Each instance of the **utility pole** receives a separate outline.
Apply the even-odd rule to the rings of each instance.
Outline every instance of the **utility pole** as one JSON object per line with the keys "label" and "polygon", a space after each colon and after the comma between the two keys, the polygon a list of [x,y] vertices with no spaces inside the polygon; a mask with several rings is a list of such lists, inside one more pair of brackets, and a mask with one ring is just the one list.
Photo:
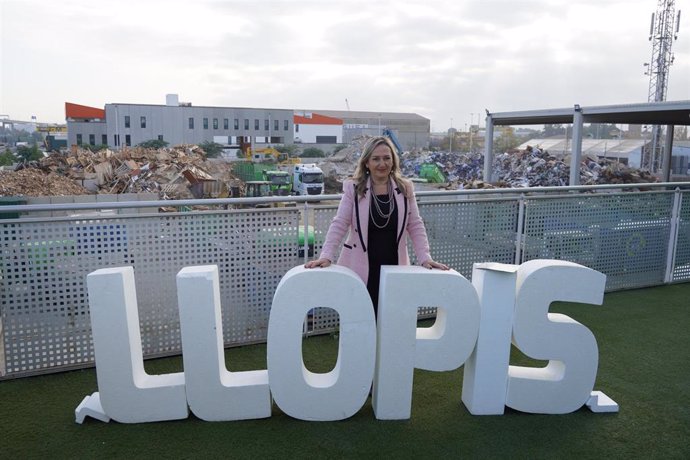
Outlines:
{"label": "utility pole", "polygon": [[450,118],[449,140],[449,153],[453,154],[452,153],[452,145],[454,132],[453,131],[453,118]]}
{"label": "utility pole", "polygon": [[[668,85],[669,70],[674,60],[674,56],[672,52],[672,44],[677,38],[680,21],[680,9],[676,16],[675,7],[675,0],[657,0],[657,11],[652,14],[649,35],[649,39],[652,43],[652,55],[649,63],[644,63],[646,70],[645,75],[649,76],[648,102],[660,102],[666,100]],[[659,167],[659,163],[661,159],[661,147],[660,143],[661,133],[661,126],[655,124],[652,128],[651,146],[647,151],[647,155],[643,156],[642,166],[647,168],[654,173]]]}

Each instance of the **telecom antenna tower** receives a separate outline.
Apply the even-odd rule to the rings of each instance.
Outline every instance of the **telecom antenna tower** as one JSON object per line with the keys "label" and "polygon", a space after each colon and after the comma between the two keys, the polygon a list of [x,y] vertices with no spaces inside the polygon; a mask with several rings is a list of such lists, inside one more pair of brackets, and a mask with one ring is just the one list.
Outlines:
{"label": "telecom antenna tower", "polygon": [[[649,81],[648,102],[658,102],[666,100],[668,85],[669,70],[674,60],[674,56],[672,52],[672,43],[676,40],[679,29],[681,11],[675,12],[675,0],[657,0],[657,7],[656,12],[652,14],[649,35],[649,39],[652,43],[652,54],[650,62],[644,64],[647,70],[644,75],[649,75]],[[661,133],[661,126],[655,124],[652,129],[651,147],[648,151],[642,165],[647,167],[653,172],[659,168],[661,158],[661,147],[660,143]]]}

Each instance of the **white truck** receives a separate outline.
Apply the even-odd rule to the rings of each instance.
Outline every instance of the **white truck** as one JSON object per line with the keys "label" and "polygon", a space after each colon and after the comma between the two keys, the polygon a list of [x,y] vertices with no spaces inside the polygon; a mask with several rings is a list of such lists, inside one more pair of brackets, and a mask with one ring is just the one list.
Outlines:
{"label": "white truck", "polygon": [[296,195],[320,195],[324,193],[324,180],[323,171],[313,163],[307,164],[298,164],[293,166],[292,171],[292,193]]}

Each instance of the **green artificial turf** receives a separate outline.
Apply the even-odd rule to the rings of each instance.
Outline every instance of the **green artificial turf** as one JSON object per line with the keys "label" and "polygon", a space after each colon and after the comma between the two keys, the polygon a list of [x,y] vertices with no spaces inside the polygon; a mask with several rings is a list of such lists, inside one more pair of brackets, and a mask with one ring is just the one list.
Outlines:
{"label": "green artificial turf", "polygon": [[[507,410],[503,416],[471,416],[461,402],[462,369],[444,373],[415,371],[412,417],[404,421],[376,421],[369,400],[355,416],[341,422],[306,422],[290,418],[274,405],[271,419],[231,422],[204,422],[191,415],[187,420],[131,425],[87,419],[83,426],[74,422],[74,410],[84,396],[98,390],[94,369],[0,382],[0,454],[4,458],[398,458],[451,457],[532,458],[690,458],[690,283],[676,285],[606,294],[604,306],[557,303],[550,310],[568,314],[591,329],[597,338],[600,356],[596,390],[602,390],[620,404],[619,414],[595,414],[585,408],[568,415],[536,415]],[[305,364],[313,371],[326,372],[335,364],[338,340],[332,335],[304,339]],[[266,368],[266,345],[256,345],[227,350],[228,367],[233,371]],[[151,374],[182,371],[181,357],[146,361],[146,368]],[[514,350],[511,364],[535,363]]]}

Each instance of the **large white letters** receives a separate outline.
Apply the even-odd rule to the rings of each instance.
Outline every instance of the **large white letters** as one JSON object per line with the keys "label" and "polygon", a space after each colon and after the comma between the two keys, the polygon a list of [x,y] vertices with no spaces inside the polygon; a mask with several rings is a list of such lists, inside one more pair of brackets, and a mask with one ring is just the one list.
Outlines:
{"label": "large white letters", "polygon": [[561,314],[548,313],[550,303],[557,300],[595,304],[602,304],[606,277],[601,273],[571,262],[551,260],[533,260],[522,264],[518,269],[515,314],[513,325],[513,341],[520,350],[531,358],[550,361],[546,367],[540,368],[510,366],[506,405],[514,409],[526,412],[552,414],[567,413],[578,409],[587,402],[595,381],[598,363],[598,350],[595,338],[589,329],[571,318]]}
{"label": "large white letters", "polygon": [[[267,361],[271,391],[276,403],[284,412],[293,417],[306,420],[339,420],[350,417],[362,407],[369,393],[374,371],[376,334],[373,307],[365,285],[353,271],[343,267],[335,266],[328,269],[307,270],[302,267],[295,267],[286,274],[277,287],[269,320],[268,332]],[[333,370],[324,374],[313,373],[304,367],[302,356],[302,328],[306,314],[314,307],[329,307],[339,312],[340,328],[338,358]]]}
{"label": "large white letters", "polygon": [[[586,404],[595,412],[617,412],[618,405],[604,394],[593,390],[598,364],[597,342],[589,329],[565,315],[548,313],[551,302],[558,300],[601,305],[606,280],[603,274],[574,263],[554,260],[537,260],[518,265],[488,263],[475,264],[471,283],[455,271],[430,270],[409,266],[391,266],[382,268],[377,324],[366,286],[352,270],[337,266],[321,269],[292,268],[281,280],[275,292],[268,325],[266,370],[229,372],[225,366],[218,275],[216,266],[186,267],[177,275],[184,373],[151,376],[144,371],[133,271],[131,267],[97,270],[87,277],[99,391],[85,398],[74,412],[80,424],[86,416],[129,423],[182,419],[188,416],[188,408],[202,420],[238,420],[271,416],[271,395],[282,412],[298,419],[320,421],[346,419],[363,407],[373,383],[372,404],[377,419],[401,419],[410,418],[414,368],[444,372],[465,365],[461,399],[472,415],[503,414],[505,406],[525,412],[555,414],[571,412]],[[305,367],[302,352],[304,318],[310,310],[321,306],[337,310],[340,324],[338,357],[334,369],[325,373],[313,373]],[[549,361],[545,368],[509,366],[511,342],[530,358]],[[418,307],[438,307],[436,321],[431,328],[417,328]]]}
{"label": "large white letters", "polygon": [[[387,266],[381,270],[378,328],[377,363],[372,404],[377,419],[406,419],[410,417],[414,368],[436,371],[453,370],[462,365],[474,348],[479,328],[480,308],[476,292],[469,281],[455,271],[433,271],[420,267]],[[431,328],[417,328],[418,307],[437,306],[437,319]]]}
{"label": "large white letters", "polygon": [[271,417],[271,400],[266,370],[238,372],[229,372],[225,366],[218,271],[217,266],[213,266],[188,267],[181,270],[177,275],[178,297],[187,401],[192,412],[201,419],[209,421],[236,420]]}
{"label": "large white letters", "polygon": [[481,306],[481,322],[479,327],[480,333],[475,349],[469,359],[465,362],[462,393],[462,401],[472,415],[495,415],[504,413],[511,345],[510,341],[515,300],[515,282],[518,266],[514,265],[492,263],[474,264],[472,276],[472,283],[479,295]]}
{"label": "large white letters", "polygon": [[133,269],[129,267],[96,270],[87,276],[91,320],[99,393],[90,397],[99,398],[106,415],[117,421],[125,423],[149,422],[167,420],[182,419],[188,416],[183,373],[160,375],[148,375],[144,368]]}

